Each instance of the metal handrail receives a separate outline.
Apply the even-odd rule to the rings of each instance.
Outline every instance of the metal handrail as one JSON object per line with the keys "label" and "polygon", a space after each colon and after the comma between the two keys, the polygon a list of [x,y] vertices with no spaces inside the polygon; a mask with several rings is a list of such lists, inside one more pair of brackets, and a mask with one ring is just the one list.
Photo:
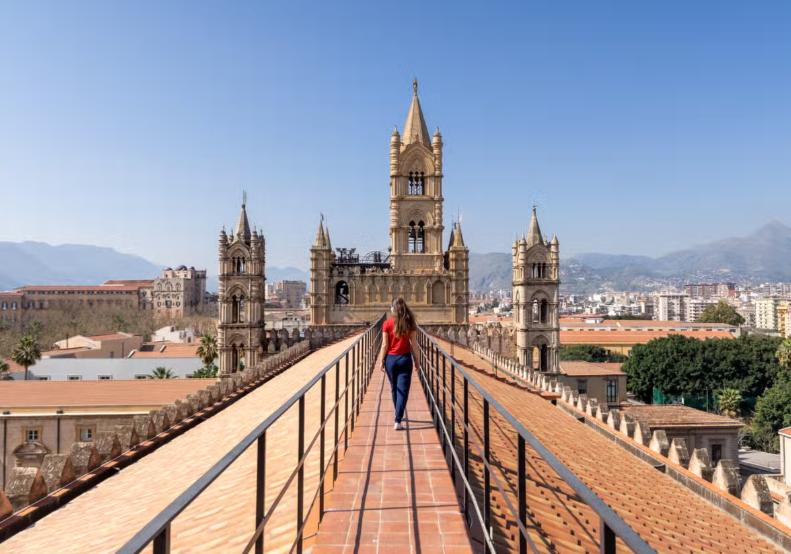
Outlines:
{"label": "metal handrail", "polygon": [[[451,408],[455,419],[459,419],[454,389],[448,389],[443,376],[443,383],[439,383],[439,366],[437,358],[441,355],[443,359],[443,369],[447,359],[453,372],[458,371],[463,378],[465,403],[462,426],[465,431],[465,466],[467,466],[468,449],[467,443],[469,431],[467,401],[469,383],[482,396],[484,403],[484,450],[485,484],[483,517],[480,518],[489,549],[492,549],[492,540],[488,526],[489,513],[488,504],[490,494],[489,475],[491,468],[488,458],[488,409],[491,405],[517,433],[519,440],[518,450],[520,458],[518,463],[519,483],[519,517],[507,496],[502,495],[518,524],[520,535],[520,552],[526,552],[527,540],[531,540],[524,526],[525,514],[525,488],[524,444],[528,443],[536,452],[576,493],[580,498],[600,516],[602,524],[601,528],[600,545],[603,553],[615,553],[615,536],[619,537],[636,554],[656,554],[655,550],[625,521],[553,454],[520,422],[492,396],[425,331],[420,328],[422,347],[421,373],[424,372],[426,357],[430,364],[432,372],[436,372],[436,393],[432,393],[428,375],[422,379],[427,387],[427,396],[431,396],[435,413],[443,412],[436,425],[441,425],[444,436],[450,438],[444,423],[445,404],[444,397],[445,391],[452,394]],[[440,409],[437,397],[441,387],[444,405]],[[457,465],[461,466],[455,451],[455,443],[450,450]],[[467,489],[467,467],[462,467],[462,475]],[[473,502],[479,517],[480,511],[477,502]],[[503,492],[495,475],[496,486]],[[455,376],[450,385],[455,388]],[[455,467],[451,466],[452,473],[455,478]],[[455,425],[452,432],[455,436]],[[465,500],[465,513],[467,508]]]}
{"label": "metal handrail", "polygon": [[[119,549],[116,554],[137,554],[153,542],[153,554],[168,554],[170,550],[170,527],[173,520],[183,511],[254,443],[258,445],[255,533],[244,552],[248,552],[254,544],[257,554],[263,552],[263,530],[286,491],[294,479],[298,479],[300,489],[304,478],[304,464],[311,447],[320,439],[322,472],[318,491],[323,492],[324,479],[331,463],[334,467],[334,477],[337,477],[338,448],[342,440],[347,448],[349,426],[353,432],[362,396],[367,388],[380,340],[384,314],[335,359],[253,430]],[[297,465],[268,511],[264,512],[266,445],[266,432],[286,411],[299,402],[299,453]],[[320,381],[325,393],[325,377],[332,368],[336,368],[335,403],[328,415],[324,413],[324,394],[322,394],[322,419],[320,427],[306,450],[304,447],[304,415],[305,395]],[[323,453],[325,428],[328,420],[335,416],[335,443],[329,462],[325,464]],[[303,512],[303,491],[299,490],[298,498],[297,535],[292,550],[296,547],[298,554],[302,551],[301,537],[306,519]],[[341,399],[345,402],[346,408],[345,424],[342,430],[344,437],[339,439],[338,415]],[[339,390],[340,362],[346,360],[346,385],[343,390]],[[348,372],[350,352],[353,359],[351,377]],[[349,388],[352,392],[351,414],[349,412]],[[321,501],[323,515],[323,495]]]}

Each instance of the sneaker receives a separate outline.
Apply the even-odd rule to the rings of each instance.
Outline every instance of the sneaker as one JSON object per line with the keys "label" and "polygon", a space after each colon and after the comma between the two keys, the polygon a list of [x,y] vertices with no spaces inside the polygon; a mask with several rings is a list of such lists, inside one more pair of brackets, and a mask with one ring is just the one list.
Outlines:
{"label": "sneaker", "polygon": [[396,422],[394,426],[394,430],[401,431],[399,430],[404,430],[404,428],[401,424],[400,422]]}

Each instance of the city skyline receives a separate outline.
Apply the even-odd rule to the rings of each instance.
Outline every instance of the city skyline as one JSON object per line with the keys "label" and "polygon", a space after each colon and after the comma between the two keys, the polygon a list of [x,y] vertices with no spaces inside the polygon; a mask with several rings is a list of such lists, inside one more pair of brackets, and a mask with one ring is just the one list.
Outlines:
{"label": "city skyline", "polygon": [[659,255],[725,237],[744,235],[774,219],[791,224],[783,209],[791,199],[791,171],[785,163],[791,120],[791,40],[783,31],[791,21],[791,8],[779,4],[758,10],[723,2],[715,10],[674,2],[658,7],[576,5],[576,9],[511,7],[496,13],[422,6],[426,32],[411,40],[409,8],[392,15],[370,6],[357,10],[320,6],[307,15],[296,7],[238,4],[233,11],[200,3],[111,7],[88,3],[79,8],[50,4],[47,10],[5,5],[0,42],[0,108],[5,115],[0,179],[10,210],[0,222],[2,240],[106,245],[165,265],[182,261],[214,271],[216,235],[223,222],[229,231],[245,190],[256,224],[267,239],[268,265],[306,268],[320,212],[326,214],[335,247],[357,247],[360,253],[388,247],[388,146],[393,124],[402,129],[410,102],[412,77],[419,78],[421,102],[431,131],[439,125],[446,145],[445,176],[446,232],[459,211],[471,252],[507,252],[515,234],[527,231],[532,203],[537,201],[543,227],[556,230],[566,256],[587,252]]}

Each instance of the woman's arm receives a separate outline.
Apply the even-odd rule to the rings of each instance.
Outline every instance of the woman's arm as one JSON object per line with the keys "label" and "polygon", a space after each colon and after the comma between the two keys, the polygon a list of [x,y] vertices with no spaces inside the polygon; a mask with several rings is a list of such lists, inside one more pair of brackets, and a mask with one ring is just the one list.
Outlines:
{"label": "woman's arm", "polygon": [[410,342],[413,360],[414,369],[419,371],[420,367],[419,356],[420,351],[416,336],[416,331],[412,331],[410,335]]}
{"label": "woman's arm", "polygon": [[377,365],[379,365],[381,370],[385,372],[385,360],[387,352],[389,349],[389,334],[386,332],[382,332],[382,343],[378,359]]}

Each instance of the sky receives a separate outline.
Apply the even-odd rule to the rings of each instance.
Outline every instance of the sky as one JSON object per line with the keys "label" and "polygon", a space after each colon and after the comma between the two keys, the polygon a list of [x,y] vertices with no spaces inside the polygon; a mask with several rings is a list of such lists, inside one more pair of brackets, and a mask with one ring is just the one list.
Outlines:
{"label": "sky", "polygon": [[306,268],[321,213],[329,223],[333,246],[355,247],[362,253],[389,246],[389,141],[394,125],[404,128],[415,76],[429,130],[440,127],[444,142],[445,242],[452,218],[461,213],[465,239],[472,252],[508,252],[515,235],[527,230],[532,204],[537,202],[542,232],[559,236],[562,257],[584,252],[659,255],[721,238],[746,234],[773,219],[791,223],[791,2],[711,0],[518,2],[291,2],[178,0],[122,2],[0,2],[0,240],[106,245],[166,265],[187,264],[216,272],[218,231],[236,224],[243,191],[247,191],[250,220],[266,233],[268,265]]}

